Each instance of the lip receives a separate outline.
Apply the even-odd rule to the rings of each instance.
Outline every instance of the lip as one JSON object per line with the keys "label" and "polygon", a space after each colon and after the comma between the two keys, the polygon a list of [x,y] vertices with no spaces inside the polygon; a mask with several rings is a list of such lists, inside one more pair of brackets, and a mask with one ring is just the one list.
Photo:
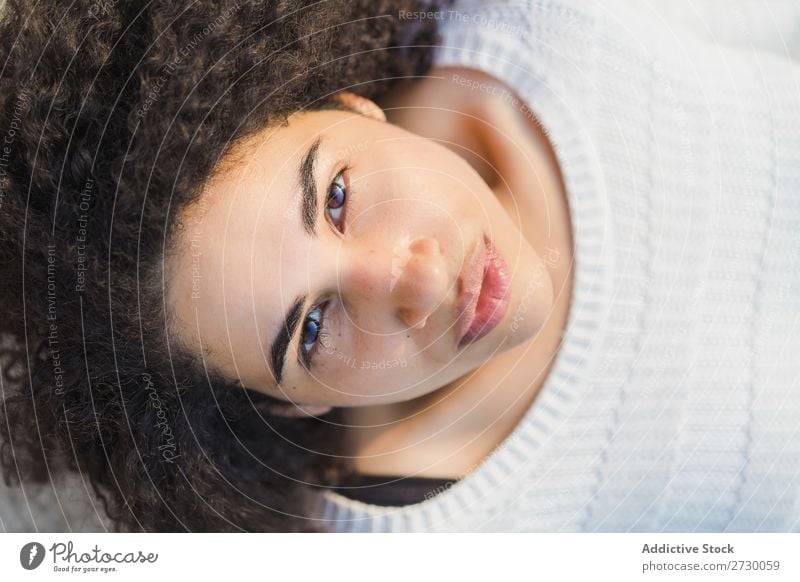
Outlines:
{"label": "lip", "polygon": [[503,318],[508,308],[510,300],[510,279],[507,265],[499,252],[494,246],[488,236],[484,235],[478,242],[465,265],[459,280],[459,292],[457,304],[457,342],[460,349],[476,341],[491,332]]}

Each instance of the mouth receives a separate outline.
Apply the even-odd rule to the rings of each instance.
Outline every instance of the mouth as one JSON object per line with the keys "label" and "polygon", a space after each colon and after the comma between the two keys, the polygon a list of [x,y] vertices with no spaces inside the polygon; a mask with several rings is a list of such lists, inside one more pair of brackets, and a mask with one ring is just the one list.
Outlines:
{"label": "mouth", "polygon": [[508,308],[510,300],[510,280],[507,264],[492,243],[485,234],[478,242],[475,249],[469,258],[459,279],[460,286],[457,306],[458,310],[456,327],[458,338],[458,348],[461,349],[483,337],[493,330],[503,318]]}

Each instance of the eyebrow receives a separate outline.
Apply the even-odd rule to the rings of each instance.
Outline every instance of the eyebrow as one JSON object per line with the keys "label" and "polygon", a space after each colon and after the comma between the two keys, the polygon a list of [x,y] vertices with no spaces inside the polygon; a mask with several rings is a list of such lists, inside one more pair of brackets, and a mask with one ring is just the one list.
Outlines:
{"label": "eyebrow", "polygon": [[[301,199],[301,220],[304,230],[311,236],[316,236],[317,194],[314,170],[322,138],[318,137],[311,145],[303,157],[298,169],[299,195]],[[288,348],[299,324],[303,306],[305,305],[306,296],[299,296],[286,313],[283,324],[279,329],[271,345],[270,352],[270,362],[277,384],[281,383]]]}
{"label": "eyebrow", "polygon": [[299,323],[306,296],[300,296],[295,301],[286,314],[284,323],[279,330],[271,346],[270,355],[272,369],[277,385],[281,383],[286,354],[289,345]]}
{"label": "eyebrow", "polygon": [[298,170],[300,188],[299,193],[301,197],[301,206],[302,210],[301,215],[303,226],[307,233],[311,236],[316,236],[317,196],[316,183],[314,170],[321,142],[321,137],[318,137],[312,144],[307,151],[302,160]]}

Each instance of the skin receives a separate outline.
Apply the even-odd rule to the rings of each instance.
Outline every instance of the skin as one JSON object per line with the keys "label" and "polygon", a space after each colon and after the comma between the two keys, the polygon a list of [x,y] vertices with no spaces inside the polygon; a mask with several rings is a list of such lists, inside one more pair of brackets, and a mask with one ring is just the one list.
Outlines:
{"label": "skin", "polygon": [[[460,479],[476,468],[513,431],[532,404],[550,372],[566,326],[572,292],[573,244],[568,202],[556,156],[547,137],[532,112],[500,81],[479,71],[461,68],[436,68],[428,78],[397,91],[381,103],[390,120],[418,134],[447,145],[475,167],[514,222],[518,231],[544,259],[555,295],[545,322],[530,340],[497,355],[461,379],[420,398],[396,405],[345,409],[349,453],[360,473],[394,477],[402,475]],[[481,91],[464,91],[464,80],[486,88]],[[522,308],[515,317],[528,317]],[[530,303],[536,301],[535,294],[528,297]]]}
{"label": "skin", "polygon": [[[168,299],[178,322],[173,334],[187,346],[202,353],[206,363],[246,386],[286,401],[281,414],[321,414],[335,406],[348,411],[350,446],[363,472],[398,472],[422,475],[460,475],[510,432],[544,380],[566,321],[572,253],[567,205],[554,157],[544,134],[520,118],[520,110],[447,80],[457,73],[499,84],[474,70],[435,70],[430,79],[398,91],[383,106],[390,111],[390,122],[376,104],[346,92],[336,97],[347,109],[296,113],[285,126],[271,127],[237,146],[205,188],[198,204],[184,211],[177,254],[170,258],[173,275]],[[488,335],[462,348],[457,345],[459,276],[472,249],[487,234],[508,265],[511,277],[510,304],[505,317]],[[290,343],[280,385],[269,367],[270,346],[296,296],[309,296],[300,318],[321,301],[327,300],[325,328],[309,371],[298,361],[299,332]],[[307,147],[321,137],[315,177],[319,198],[316,238],[301,227],[297,171]],[[325,207],[329,185],[346,165],[347,199],[341,233]]]}

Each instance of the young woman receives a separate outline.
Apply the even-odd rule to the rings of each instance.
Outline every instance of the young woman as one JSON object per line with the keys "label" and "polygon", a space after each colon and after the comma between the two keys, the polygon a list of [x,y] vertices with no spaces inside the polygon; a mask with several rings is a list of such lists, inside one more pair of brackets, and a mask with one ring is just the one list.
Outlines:
{"label": "young woman", "polygon": [[5,138],[2,212],[5,331],[4,385],[17,390],[6,398],[5,470],[13,479],[42,480],[55,470],[87,473],[117,529],[150,531],[399,530],[787,530],[798,527],[800,503],[797,378],[796,266],[800,140],[797,62],[755,44],[750,52],[657,25],[660,16],[642,9],[621,19],[610,5],[551,2],[460,3],[437,6],[413,2],[248,3],[163,5],[87,2],[66,12],[10,2],[3,20],[2,126]]}

